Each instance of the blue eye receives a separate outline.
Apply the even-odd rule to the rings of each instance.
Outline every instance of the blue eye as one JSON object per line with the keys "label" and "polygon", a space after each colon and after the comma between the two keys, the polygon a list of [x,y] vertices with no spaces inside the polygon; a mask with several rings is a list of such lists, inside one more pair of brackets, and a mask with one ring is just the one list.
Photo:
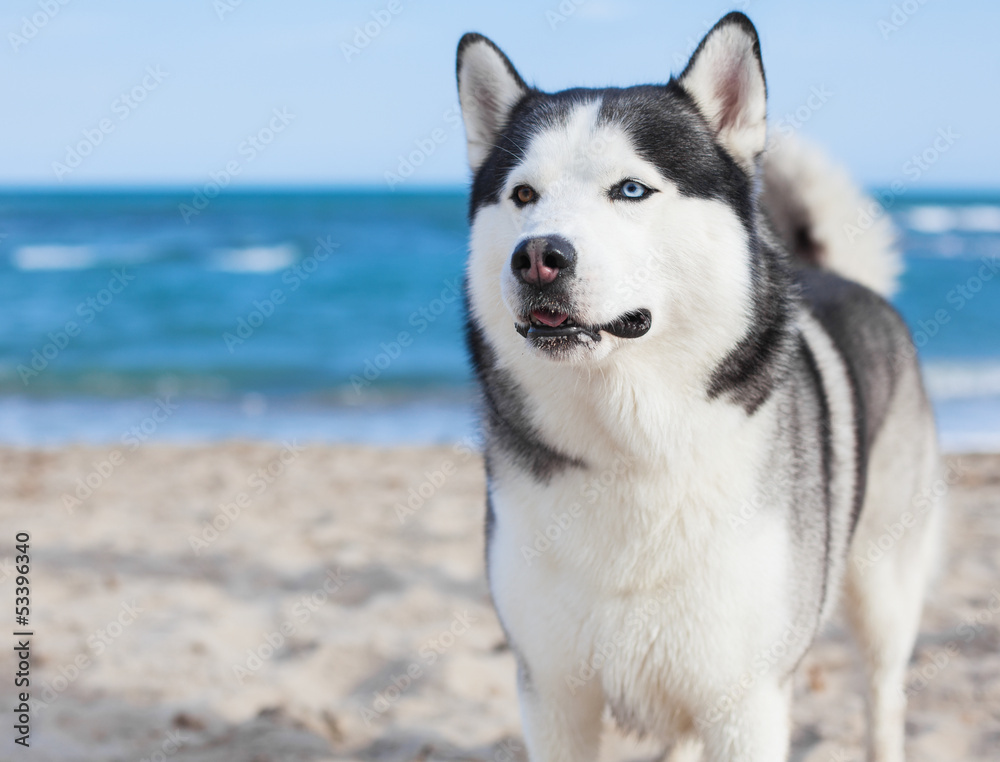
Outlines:
{"label": "blue eye", "polygon": [[618,192],[611,194],[615,197],[633,200],[638,200],[650,195],[653,191],[645,185],[633,180],[624,180],[614,189]]}

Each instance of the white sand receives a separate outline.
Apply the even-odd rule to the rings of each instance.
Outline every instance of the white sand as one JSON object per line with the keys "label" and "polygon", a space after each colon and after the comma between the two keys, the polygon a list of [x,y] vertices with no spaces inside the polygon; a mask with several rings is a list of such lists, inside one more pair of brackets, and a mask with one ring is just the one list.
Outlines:
{"label": "white sand", "polygon": [[[482,567],[483,476],[480,460],[448,448],[382,450],[316,446],[296,454],[264,443],[190,447],[148,446],[129,453],[97,490],[70,513],[61,498],[110,451],[76,447],[53,451],[0,450],[0,555],[8,559],[15,531],[31,532],[32,582],[32,724],[30,753],[14,745],[10,710],[0,733],[0,759],[71,760],[503,760],[523,758],[511,657],[490,605]],[[911,686],[923,686],[911,699],[908,729],[910,762],[1000,760],[1000,615],[989,610],[1000,606],[1000,456],[961,457],[966,474],[952,494],[951,553],[928,606],[911,673]],[[861,680],[852,648],[834,623],[804,662],[797,678],[795,760],[830,762],[860,760],[863,728]],[[219,505],[243,501],[237,519],[196,553],[191,543],[219,513]],[[656,759],[656,749],[609,733],[605,759]],[[12,648],[0,648],[3,707],[14,702]],[[425,482],[426,503],[401,522],[394,507]],[[12,622],[13,576],[0,582],[4,622]],[[282,470],[269,484],[256,470]]]}

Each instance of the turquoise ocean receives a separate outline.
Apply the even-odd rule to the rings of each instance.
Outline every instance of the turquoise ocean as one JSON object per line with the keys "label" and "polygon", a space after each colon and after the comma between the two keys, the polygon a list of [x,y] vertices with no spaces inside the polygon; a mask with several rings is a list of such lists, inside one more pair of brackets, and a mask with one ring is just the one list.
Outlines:
{"label": "turquoise ocean", "polygon": [[[343,188],[335,191],[245,191],[196,200],[187,191],[0,192],[0,443],[49,446],[73,442],[188,441],[251,438],[380,443],[450,442],[472,434],[474,395],[463,347],[462,279],[467,239],[466,200],[463,190],[402,193]],[[895,302],[916,336],[945,446],[951,450],[1000,451],[1000,197],[999,193],[883,197],[899,232],[907,268]]]}

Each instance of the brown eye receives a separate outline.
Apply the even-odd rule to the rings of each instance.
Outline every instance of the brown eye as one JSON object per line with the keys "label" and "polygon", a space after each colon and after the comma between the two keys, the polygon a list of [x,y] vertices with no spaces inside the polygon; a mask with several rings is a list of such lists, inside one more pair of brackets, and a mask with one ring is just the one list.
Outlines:
{"label": "brown eye", "polygon": [[527,185],[520,185],[515,188],[513,196],[516,203],[521,206],[531,203],[537,199],[537,195],[534,189]]}

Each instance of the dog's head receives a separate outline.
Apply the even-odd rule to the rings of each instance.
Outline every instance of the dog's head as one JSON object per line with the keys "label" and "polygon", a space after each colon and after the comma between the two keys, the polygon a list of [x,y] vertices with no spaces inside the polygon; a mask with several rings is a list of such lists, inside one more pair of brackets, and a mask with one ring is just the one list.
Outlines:
{"label": "dog's head", "polygon": [[493,345],[565,362],[594,362],[626,347],[657,340],[680,345],[718,343],[720,351],[730,347],[746,325],[752,276],[746,251],[752,228],[755,166],[765,144],[765,84],[757,35],[747,17],[734,12],[721,20],[703,39],[681,76],[665,84],[602,90],[577,89],[548,94],[528,86],[496,45],[476,33],[464,36],[458,48],[457,77],[474,180],[471,197],[472,255],[468,271],[472,317]]}

